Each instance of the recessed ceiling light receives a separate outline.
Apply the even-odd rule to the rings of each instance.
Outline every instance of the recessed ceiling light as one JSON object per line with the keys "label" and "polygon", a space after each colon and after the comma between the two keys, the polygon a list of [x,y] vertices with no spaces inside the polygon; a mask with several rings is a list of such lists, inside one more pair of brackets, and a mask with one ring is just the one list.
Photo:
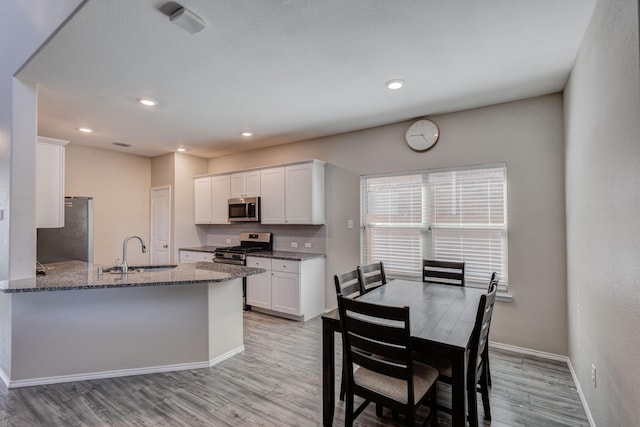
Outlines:
{"label": "recessed ceiling light", "polygon": [[92,133],[93,131],[92,129],[84,127],[82,127],[78,129],[80,131],[86,133]]}
{"label": "recessed ceiling light", "polygon": [[137,101],[141,104],[145,106],[155,106],[159,103],[155,100],[150,98],[138,98]]}
{"label": "recessed ceiling light", "polygon": [[188,151],[184,148],[177,148],[176,152],[177,151],[180,152],[184,152]]}
{"label": "recessed ceiling light", "polygon": [[401,79],[394,79],[386,82],[386,84],[387,88],[393,90],[397,90],[403,87],[405,82]]}
{"label": "recessed ceiling light", "polygon": [[242,134],[240,135],[247,137],[249,137],[253,135],[253,133],[251,132],[242,132]]}

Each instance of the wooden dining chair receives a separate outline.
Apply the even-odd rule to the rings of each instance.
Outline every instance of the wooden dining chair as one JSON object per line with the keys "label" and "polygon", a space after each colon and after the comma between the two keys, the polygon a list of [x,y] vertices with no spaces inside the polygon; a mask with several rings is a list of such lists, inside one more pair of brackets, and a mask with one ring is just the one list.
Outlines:
{"label": "wooden dining chair", "polygon": [[[481,296],[472,335],[468,360],[470,364],[467,368],[467,386],[468,418],[470,426],[478,427],[477,393],[481,393],[485,419],[491,420],[489,392],[488,348],[487,344],[494,303],[497,290],[497,283],[493,281],[493,286],[490,285],[488,293]],[[451,385],[452,369],[450,361],[418,353],[416,356],[419,361],[434,367],[440,372],[438,380]],[[452,410],[448,407],[438,405],[438,409],[448,413]],[[475,361],[475,370],[472,362]]]}
{"label": "wooden dining chair", "polygon": [[[414,361],[411,339],[409,307],[393,307],[369,303],[339,295],[338,302],[347,372],[345,415],[345,426],[352,426],[355,419],[371,402],[375,402],[377,415],[381,417],[381,407],[387,407],[394,413],[404,414],[407,425],[413,425],[416,409],[423,404],[429,404],[430,410],[426,423],[437,424],[436,393],[436,381],[439,373],[435,368]],[[354,394],[362,397],[364,401],[354,412]]]}
{"label": "wooden dining chair", "polygon": [[458,286],[465,286],[465,262],[456,262],[432,260],[425,260],[423,262],[423,281],[428,282]]}
{"label": "wooden dining chair", "polygon": [[364,293],[368,292],[387,283],[383,262],[379,261],[365,265],[359,265],[357,268],[360,283]]}
{"label": "wooden dining chair", "polygon": [[[484,349],[482,357],[484,358],[484,362],[486,371],[487,379],[488,386],[491,387],[492,385],[489,358],[489,340],[487,335],[486,348]],[[495,288],[497,289],[499,284],[499,275],[497,272],[493,272],[491,276],[488,289],[488,293],[491,293],[492,289]]]}
{"label": "wooden dining chair", "polygon": [[[487,342],[497,290],[497,283],[494,282],[490,287],[489,293],[482,295],[480,300],[474,328],[472,335],[469,356],[469,364],[467,372],[467,396],[469,407],[469,421],[471,427],[478,427],[477,392],[481,393],[485,419],[491,420],[488,381],[488,370],[486,367],[487,358],[482,356],[484,351],[488,349]],[[470,364],[475,363],[475,367]]]}
{"label": "wooden dining chair", "polygon": [[[340,274],[334,275],[334,282],[336,291],[336,295],[342,295],[349,298],[353,298],[363,294],[364,292],[361,286],[357,269]],[[346,372],[346,367],[343,360],[342,376],[340,388],[339,398],[342,402],[345,396]]]}

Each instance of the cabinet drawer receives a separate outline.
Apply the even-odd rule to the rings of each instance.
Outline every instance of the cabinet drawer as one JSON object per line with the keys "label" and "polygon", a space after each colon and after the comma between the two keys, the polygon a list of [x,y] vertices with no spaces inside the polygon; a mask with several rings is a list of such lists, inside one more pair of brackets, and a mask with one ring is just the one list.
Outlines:
{"label": "cabinet drawer", "polygon": [[180,263],[186,263],[193,262],[191,263],[200,262],[212,262],[214,254],[209,252],[189,251],[180,251]]}
{"label": "cabinet drawer", "polygon": [[272,271],[276,271],[294,273],[299,273],[300,269],[300,261],[285,260],[277,259],[272,259],[272,263],[271,267]]}
{"label": "cabinet drawer", "polygon": [[246,266],[248,267],[259,268],[263,268],[269,270],[271,270],[272,266],[272,260],[269,258],[251,257],[247,257],[246,262]]}

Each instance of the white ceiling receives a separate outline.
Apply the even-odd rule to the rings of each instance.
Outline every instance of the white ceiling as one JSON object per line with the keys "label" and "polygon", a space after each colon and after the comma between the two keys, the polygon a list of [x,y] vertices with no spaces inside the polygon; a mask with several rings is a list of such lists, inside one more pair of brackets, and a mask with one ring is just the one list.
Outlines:
{"label": "white ceiling", "polygon": [[[176,3],[157,0],[89,0],[17,75],[21,78],[39,83],[38,126],[40,135],[69,140],[73,143],[152,157],[186,147],[190,154],[209,157],[377,126],[410,119],[562,91],[597,0],[179,0],[207,22],[205,30],[192,35],[169,21],[168,14],[178,7]],[[383,83],[396,77],[407,81],[403,89],[391,92]],[[150,109],[135,103],[141,95],[157,99],[160,105]],[[77,129],[83,125],[95,129],[93,134],[81,134]],[[134,145],[126,150],[112,145],[115,141]],[[256,133],[250,138],[239,136],[243,130]]]}

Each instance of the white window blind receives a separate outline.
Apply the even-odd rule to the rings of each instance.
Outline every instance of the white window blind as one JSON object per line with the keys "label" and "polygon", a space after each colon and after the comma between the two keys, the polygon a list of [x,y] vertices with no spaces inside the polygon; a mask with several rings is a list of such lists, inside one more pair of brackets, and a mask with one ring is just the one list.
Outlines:
{"label": "white window blind", "polygon": [[465,262],[466,269],[465,280],[468,285],[486,286],[492,272],[499,272],[503,290],[507,282],[507,261],[506,168],[503,164],[455,170],[431,171],[401,175],[362,177],[362,205],[363,223],[362,244],[363,262],[383,261],[388,276],[417,278],[421,277],[422,259],[432,259]]}

